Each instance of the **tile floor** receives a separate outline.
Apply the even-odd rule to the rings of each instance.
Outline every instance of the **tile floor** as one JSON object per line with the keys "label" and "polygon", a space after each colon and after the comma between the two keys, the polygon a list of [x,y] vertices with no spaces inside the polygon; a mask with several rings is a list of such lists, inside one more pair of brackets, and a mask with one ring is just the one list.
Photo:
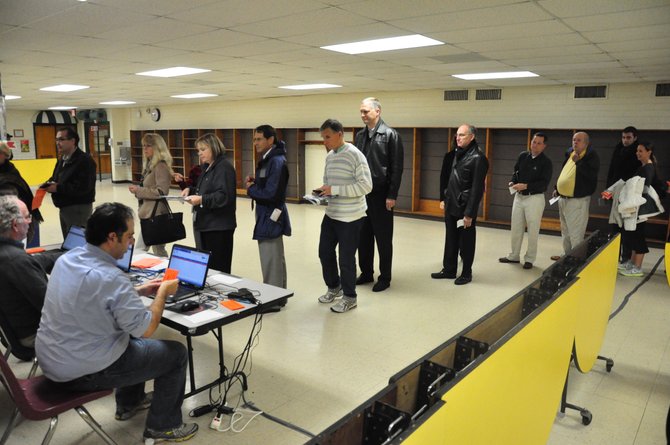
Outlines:
{"label": "tile floor", "polygon": [[[265,315],[258,345],[253,350],[247,398],[265,411],[313,433],[319,433],[387,385],[390,376],[447,339],[536,279],[551,262],[549,256],[560,252],[560,237],[541,235],[538,261],[532,270],[523,270],[520,266],[499,264],[497,259],[508,252],[509,233],[503,229],[479,228],[473,283],[456,287],[451,280],[430,280],[429,274],[440,269],[444,231],[440,221],[397,217],[395,229],[394,278],[390,290],[372,294],[370,285],[359,287],[359,307],[348,314],[335,314],[315,300],[324,291],[316,249],[323,209],[309,205],[289,205],[294,235],[285,240],[290,286],[296,293],[281,313]],[[670,400],[670,295],[662,264],[654,275],[632,298],[624,310],[609,325],[602,352],[616,361],[611,374],[606,373],[604,364],[597,364],[591,373],[584,375],[572,368],[568,400],[592,410],[593,423],[585,428],[578,414],[570,411],[563,417],[557,416],[548,444],[556,445],[589,444],[645,445],[665,443],[665,420]],[[308,437],[259,416],[240,433],[209,430],[210,414],[196,419],[202,429],[190,443],[263,444],[276,445],[305,443]],[[238,202],[233,268],[235,274],[261,280],[257,244],[251,240],[253,217],[249,201],[241,197]],[[142,414],[127,422],[115,422],[113,397],[90,403],[88,409],[119,444],[140,443],[144,420]],[[99,444],[99,439],[74,412],[62,415],[52,444]],[[197,337],[194,342],[198,378],[213,379],[218,370],[214,336]],[[225,359],[228,365],[245,345],[252,320],[244,320],[224,328]],[[18,425],[7,444],[39,443],[48,423],[25,421]],[[126,185],[99,182],[97,202],[118,200],[136,207]],[[42,227],[42,244],[61,242],[57,213],[48,199],[43,206],[46,222]],[[641,279],[619,277],[616,288],[614,308]],[[0,425],[4,430],[12,405],[4,389],[0,389]],[[207,402],[207,391],[185,401],[184,413]],[[643,266],[647,273],[664,252],[653,248]],[[158,338],[184,339],[179,334],[162,326],[154,336]],[[11,359],[19,375],[27,374],[28,366]],[[236,386],[228,396],[228,404],[235,404],[240,396]],[[188,212],[189,208],[175,203],[172,210]],[[185,243],[192,243],[189,218],[185,218],[189,235]]]}

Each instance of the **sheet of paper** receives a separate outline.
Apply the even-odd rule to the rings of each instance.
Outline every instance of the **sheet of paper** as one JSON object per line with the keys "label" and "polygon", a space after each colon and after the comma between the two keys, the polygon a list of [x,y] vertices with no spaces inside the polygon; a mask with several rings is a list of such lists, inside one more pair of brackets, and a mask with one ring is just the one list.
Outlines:
{"label": "sheet of paper", "polygon": [[165,269],[169,263],[168,259],[160,258],[150,254],[138,254],[133,257],[132,267],[142,268],[147,270],[154,271],[161,271]]}
{"label": "sheet of paper", "polygon": [[549,204],[552,205],[556,203],[560,198],[560,196],[556,196],[558,197],[554,197],[549,200]]}
{"label": "sheet of paper", "polygon": [[221,318],[223,314],[214,310],[208,309],[199,312],[195,314],[185,317],[190,321],[194,323],[203,323]]}
{"label": "sheet of paper", "polygon": [[207,280],[210,284],[218,284],[231,285],[238,282],[242,279],[240,278],[224,274],[216,274],[208,277]]}
{"label": "sheet of paper", "polygon": [[509,190],[511,195],[514,195],[517,191],[511,186],[510,185]]}

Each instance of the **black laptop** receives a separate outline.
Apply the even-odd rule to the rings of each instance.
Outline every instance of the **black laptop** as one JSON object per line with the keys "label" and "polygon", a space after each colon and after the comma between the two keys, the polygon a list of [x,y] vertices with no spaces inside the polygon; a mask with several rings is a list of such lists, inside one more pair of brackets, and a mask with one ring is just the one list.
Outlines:
{"label": "black laptop", "polygon": [[210,252],[182,245],[174,244],[172,250],[169,261],[168,268],[173,269],[178,271],[179,286],[177,292],[173,295],[167,298],[166,302],[173,303],[190,297],[196,294],[205,287],[208,270],[208,265],[210,256]]}
{"label": "black laptop", "polygon": [[116,265],[120,269],[124,272],[129,273],[131,268],[132,258],[134,250],[134,245],[135,244],[131,243],[123,257],[117,260]]}
{"label": "black laptop", "polygon": [[85,235],[85,231],[84,227],[72,225],[69,229],[67,234],[59,250],[59,251],[64,252],[71,250],[77,247],[84,246],[86,243]]}

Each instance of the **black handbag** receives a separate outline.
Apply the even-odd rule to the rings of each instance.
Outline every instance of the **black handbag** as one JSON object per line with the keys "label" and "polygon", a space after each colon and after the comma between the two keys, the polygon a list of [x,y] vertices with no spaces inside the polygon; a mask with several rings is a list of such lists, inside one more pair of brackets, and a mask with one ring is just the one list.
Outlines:
{"label": "black handbag", "polygon": [[[159,245],[173,242],[184,239],[186,235],[185,227],[183,223],[183,213],[173,213],[166,199],[160,199],[156,201],[152,214],[149,218],[140,219],[142,237],[146,246]],[[164,202],[168,210],[167,214],[156,215],[159,202]]]}

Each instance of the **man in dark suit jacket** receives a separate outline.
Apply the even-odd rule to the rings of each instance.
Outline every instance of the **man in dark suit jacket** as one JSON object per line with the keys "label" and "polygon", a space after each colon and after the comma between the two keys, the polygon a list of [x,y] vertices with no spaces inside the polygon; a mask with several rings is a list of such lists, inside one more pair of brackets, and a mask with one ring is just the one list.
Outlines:
{"label": "man in dark suit jacket", "polygon": [[[456,138],[457,147],[454,151],[452,163],[444,162],[441,178],[448,178],[446,188],[441,191],[442,200],[439,207],[445,211],[446,238],[443,259],[443,267],[440,272],[432,273],[431,277],[435,279],[456,278],[454,284],[461,285],[471,282],[476,240],[476,220],[481,199],[483,195],[486,176],[488,169],[488,160],[479,147],[475,138],[477,129],[472,125],[464,124],[458,128]],[[461,275],[457,279],[457,261],[460,252],[463,264]]]}
{"label": "man in dark suit jacket", "polygon": [[92,205],[95,200],[95,187],[96,165],[91,156],[78,148],[79,136],[72,128],[66,127],[57,131],[56,141],[60,158],[55,167],[51,178],[42,186],[47,192],[51,193],[54,204],[60,211],[60,221],[63,238],[67,235],[70,226],[75,225],[84,227],[92,212]]}

